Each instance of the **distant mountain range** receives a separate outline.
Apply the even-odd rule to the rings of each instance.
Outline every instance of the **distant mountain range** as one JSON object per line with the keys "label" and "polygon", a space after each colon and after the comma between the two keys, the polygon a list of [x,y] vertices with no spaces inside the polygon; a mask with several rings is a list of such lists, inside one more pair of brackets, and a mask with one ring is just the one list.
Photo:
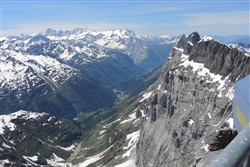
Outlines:
{"label": "distant mountain range", "polygon": [[80,112],[87,112],[97,110],[101,108],[112,106],[116,100],[116,96],[113,91],[113,87],[124,81],[127,81],[135,77],[140,76],[157,67],[165,60],[172,46],[177,40],[169,39],[168,44],[156,45],[151,46],[145,41],[135,35],[135,33],[129,30],[120,30],[94,31],[79,28],[72,31],[57,31],[50,29],[43,32],[31,35],[27,35],[4,37],[0,39],[1,64],[0,93],[2,113],[10,113],[21,109],[39,112],[48,112],[58,116],[74,117]]}
{"label": "distant mountain range", "polygon": [[[115,50],[128,55],[133,61],[137,65],[145,70],[151,70],[159,65],[161,63],[155,64],[149,64],[152,66],[143,66],[143,62],[147,61],[147,59],[157,59],[157,57],[162,56],[155,53],[148,53],[150,49],[149,42],[150,37],[144,37],[136,36],[134,32],[129,30],[123,30],[119,29],[115,30],[97,31],[79,28],[71,31],[56,31],[52,29],[48,29],[44,32],[39,33],[31,35],[13,36],[9,37],[9,45],[5,43],[5,47],[12,47],[18,45],[20,46],[16,50],[29,54],[49,54],[65,62],[73,62],[77,64],[85,64],[89,62],[97,61],[106,57],[111,57],[113,56],[106,52],[110,50]],[[154,37],[154,41],[164,39],[164,42],[160,44],[175,44],[179,39],[175,37],[169,37],[165,38],[161,37]],[[41,46],[38,50],[37,46]]]}
{"label": "distant mountain range", "polygon": [[223,43],[229,44],[233,44],[244,43],[246,45],[250,44],[250,36],[248,35],[230,35],[232,36],[228,35],[230,36],[212,36],[213,38],[218,40]]}
{"label": "distant mountain range", "polygon": [[150,45],[159,44],[171,44],[175,43],[174,44],[178,43],[178,42],[182,35],[176,36],[164,35],[158,36],[142,35],[138,35],[138,39],[139,38],[146,42]]}

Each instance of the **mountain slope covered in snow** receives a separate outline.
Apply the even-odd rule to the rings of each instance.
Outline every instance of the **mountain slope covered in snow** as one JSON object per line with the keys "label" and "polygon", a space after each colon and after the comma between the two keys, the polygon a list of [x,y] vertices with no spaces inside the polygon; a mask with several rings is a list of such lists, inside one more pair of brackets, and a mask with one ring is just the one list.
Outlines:
{"label": "mountain slope covered in snow", "polygon": [[118,30],[96,31],[85,29],[76,29],[72,31],[56,31],[48,28],[45,32],[30,35],[12,36],[0,39],[1,65],[0,85],[1,87],[0,93],[2,113],[10,113],[21,109],[39,112],[48,112],[59,116],[74,117],[80,112],[85,112],[94,111],[105,107],[109,107],[113,105],[116,98],[112,90],[113,87],[122,82],[139,76],[161,64],[164,60],[166,56],[165,51],[166,47],[156,46],[150,47],[147,43],[136,36],[135,33],[129,30]]}
{"label": "mountain slope covered in snow", "polygon": [[1,124],[0,135],[0,152],[1,150],[0,159],[0,164],[4,166],[61,166],[65,166],[68,164],[64,160],[70,157],[79,140],[82,135],[81,129],[77,123],[71,120],[60,118],[58,118],[47,113],[37,113],[20,110],[16,112],[8,115],[1,115],[0,118]]}
{"label": "mountain slope covered in snow", "polygon": [[48,112],[58,116],[75,117],[78,112],[86,112],[113,105],[115,98],[115,96],[112,91],[96,83],[92,80],[82,75],[80,71],[56,60],[56,59],[49,56],[39,55],[25,55],[19,52],[8,50],[4,50],[0,49],[1,54],[0,83],[1,89],[0,93],[1,103],[1,113],[7,113],[14,112],[21,109],[29,110],[39,112]]}
{"label": "mountain slope covered in snow", "polygon": [[[136,36],[134,32],[129,30],[121,30],[119,29],[115,30],[97,31],[86,29],[79,28],[71,31],[57,31],[50,29],[48,29],[44,32],[39,33],[31,35],[21,36],[13,36],[3,41],[3,48],[15,49],[24,53],[33,54],[45,54],[56,58],[68,63],[80,65],[88,63],[92,63],[105,58],[109,57],[113,57],[113,54],[106,53],[110,50],[114,50],[122,53],[128,55],[129,58],[133,60],[134,64],[138,66],[145,72],[147,72],[155,68],[163,62],[168,54],[159,54],[156,48],[152,49],[150,45],[147,43],[148,41]],[[177,38],[176,40],[170,41],[166,43],[166,47],[171,44],[176,42]]]}

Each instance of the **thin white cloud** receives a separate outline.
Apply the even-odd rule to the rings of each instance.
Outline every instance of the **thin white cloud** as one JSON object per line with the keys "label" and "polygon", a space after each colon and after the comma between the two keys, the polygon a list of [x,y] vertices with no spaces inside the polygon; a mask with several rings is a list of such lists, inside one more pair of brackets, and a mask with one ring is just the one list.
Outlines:
{"label": "thin white cloud", "polygon": [[152,14],[163,13],[175,11],[175,12],[181,10],[181,8],[180,6],[176,6],[178,7],[172,5],[172,6],[167,3],[160,3],[160,6],[159,4],[155,4],[149,5],[149,4],[133,6],[135,7],[131,8],[127,11],[119,11],[118,14],[133,15],[141,15]]}
{"label": "thin white cloud", "polygon": [[222,24],[230,25],[249,24],[249,11],[241,11],[239,12],[234,12],[216,13],[199,13],[185,14],[186,17],[188,17],[184,22],[185,25],[188,26],[195,27],[193,26],[198,26],[217,25],[224,25]]}

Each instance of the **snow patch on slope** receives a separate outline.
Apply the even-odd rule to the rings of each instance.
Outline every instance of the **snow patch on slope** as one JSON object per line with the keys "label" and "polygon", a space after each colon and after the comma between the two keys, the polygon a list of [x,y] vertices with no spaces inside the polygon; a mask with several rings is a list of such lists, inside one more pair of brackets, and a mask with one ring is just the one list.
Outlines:
{"label": "snow patch on slope", "polygon": [[250,57],[250,48],[246,47],[243,47],[237,44],[229,44],[228,46],[231,48],[235,48],[236,49],[242,53],[246,56]]}
{"label": "snow patch on slope", "polygon": [[53,153],[51,157],[51,159],[46,159],[46,160],[49,165],[61,167],[62,166],[73,166],[69,163],[65,163],[65,160],[58,156],[54,153]]}
{"label": "snow patch on slope", "polygon": [[128,159],[130,160],[126,161],[121,164],[114,166],[117,167],[136,167],[135,162],[136,161],[132,159]]}
{"label": "snow patch on slope", "polygon": [[42,116],[46,115],[46,113],[40,113],[30,112],[22,110],[18,111],[14,113],[7,115],[0,115],[0,134],[4,134],[6,128],[7,128],[11,131],[14,131],[16,127],[16,126],[12,121],[12,120],[17,119],[26,119],[24,120],[33,119],[37,119]]}
{"label": "snow patch on slope", "polygon": [[210,150],[208,148],[209,146],[210,145],[206,144],[199,149],[203,149],[207,152]]}
{"label": "snow patch on slope", "polygon": [[234,123],[233,118],[229,118],[226,122],[228,123],[230,128],[233,129],[234,127]]}
{"label": "snow patch on slope", "polygon": [[[55,59],[48,56],[39,55],[33,56],[35,55],[23,55],[22,53],[13,51],[0,51],[1,57],[0,61],[1,65],[0,72],[1,73],[0,78],[0,87],[3,92],[5,89],[10,92],[17,90],[16,97],[19,98],[24,92],[28,92],[32,89],[40,86],[48,82],[50,86],[59,88],[56,84],[62,84],[69,80],[72,76],[76,75],[79,71],[67,65],[63,64],[59,62]],[[2,95],[6,97],[6,93]],[[0,90],[0,94],[2,93]]]}
{"label": "snow patch on slope", "polygon": [[135,112],[131,114],[130,114],[128,119],[121,121],[120,124],[122,124],[132,121],[136,119],[136,112]]}
{"label": "snow patch on slope", "polygon": [[122,155],[123,156],[121,157],[126,159],[126,161],[122,163],[115,166],[116,167],[136,167],[136,163],[135,158],[134,160],[132,156],[131,158],[131,153],[135,151],[137,142],[138,142],[140,134],[140,130],[127,135],[126,137],[126,141],[128,141],[128,145],[122,148],[127,151]]}
{"label": "snow patch on slope", "polygon": [[194,120],[191,119],[187,122],[191,125],[194,123]]}
{"label": "snow patch on slope", "polygon": [[127,141],[129,140],[128,146],[122,148],[125,150],[128,149],[127,152],[122,155],[122,157],[129,157],[131,153],[136,147],[136,145],[139,139],[140,134],[140,130],[138,131],[137,131],[127,135],[126,139]]}
{"label": "snow patch on slope", "polygon": [[39,165],[34,162],[38,160],[38,156],[29,157],[27,156],[23,156],[24,159],[32,165],[37,166]]}
{"label": "snow patch on slope", "polygon": [[203,63],[198,63],[193,61],[188,60],[189,56],[189,55],[182,54],[181,57],[181,59],[182,63],[178,66],[184,66],[185,68],[190,67],[192,67],[192,71],[193,73],[197,73],[197,76],[201,78],[204,77],[208,80],[205,82],[209,82],[218,83],[217,89],[219,93],[218,96],[218,97],[222,97],[224,95],[230,99],[232,100],[233,98],[233,88],[230,89],[225,93],[222,92],[224,91],[226,86],[229,82],[229,77],[228,75],[225,79],[224,77],[218,74],[211,73],[209,69],[205,67]]}
{"label": "snow patch on slope", "polygon": [[110,147],[103,151],[102,152],[90,157],[87,157],[85,161],[75,166],[78,167],[86,167],[91,164],[94,163],[102,158],[104,153],[105,153],[111,148],[112,148],[113,145],[110,146]]}
{"label": "snow patch on slope", "polygon": [[208,36],[205,36],[197,43],[202,42],[214,40],[212,37]]}
{"label": "snow patch on slope", "polygon": [[146,99],[150,98],[153,93],[153,91],[149,92],[143,94],[143,99],[140,100],[140,102],[142,102]]}

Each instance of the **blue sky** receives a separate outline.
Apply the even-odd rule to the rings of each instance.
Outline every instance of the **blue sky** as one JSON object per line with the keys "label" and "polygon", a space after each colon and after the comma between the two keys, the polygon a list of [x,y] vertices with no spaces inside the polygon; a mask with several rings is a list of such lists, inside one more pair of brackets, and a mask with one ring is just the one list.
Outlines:
{"label": "blue sky", "polygon": [[170,0],[172,1],[161,0],[111,0],[104,1],[98,0],[94,1],[88,0],[75,0],[71,1],[61,0],[55,0],[51,1],[45,0],[1,0],[1,35],[5,36],[10,35],[30,34],[43,31],[49,28],[57,30],[72,30],[76,28],[82,28],[86,27],[94,30],[119,29],[129,29],[135,31],[136,34],[145,35],[173,35],[188,34],[194,31],[198,31],[202,35],[247,35],[250,33],[249,24],[250,17],[249,10],[250,7],[249,0],[229,0],[225,1],[221,0]]}

